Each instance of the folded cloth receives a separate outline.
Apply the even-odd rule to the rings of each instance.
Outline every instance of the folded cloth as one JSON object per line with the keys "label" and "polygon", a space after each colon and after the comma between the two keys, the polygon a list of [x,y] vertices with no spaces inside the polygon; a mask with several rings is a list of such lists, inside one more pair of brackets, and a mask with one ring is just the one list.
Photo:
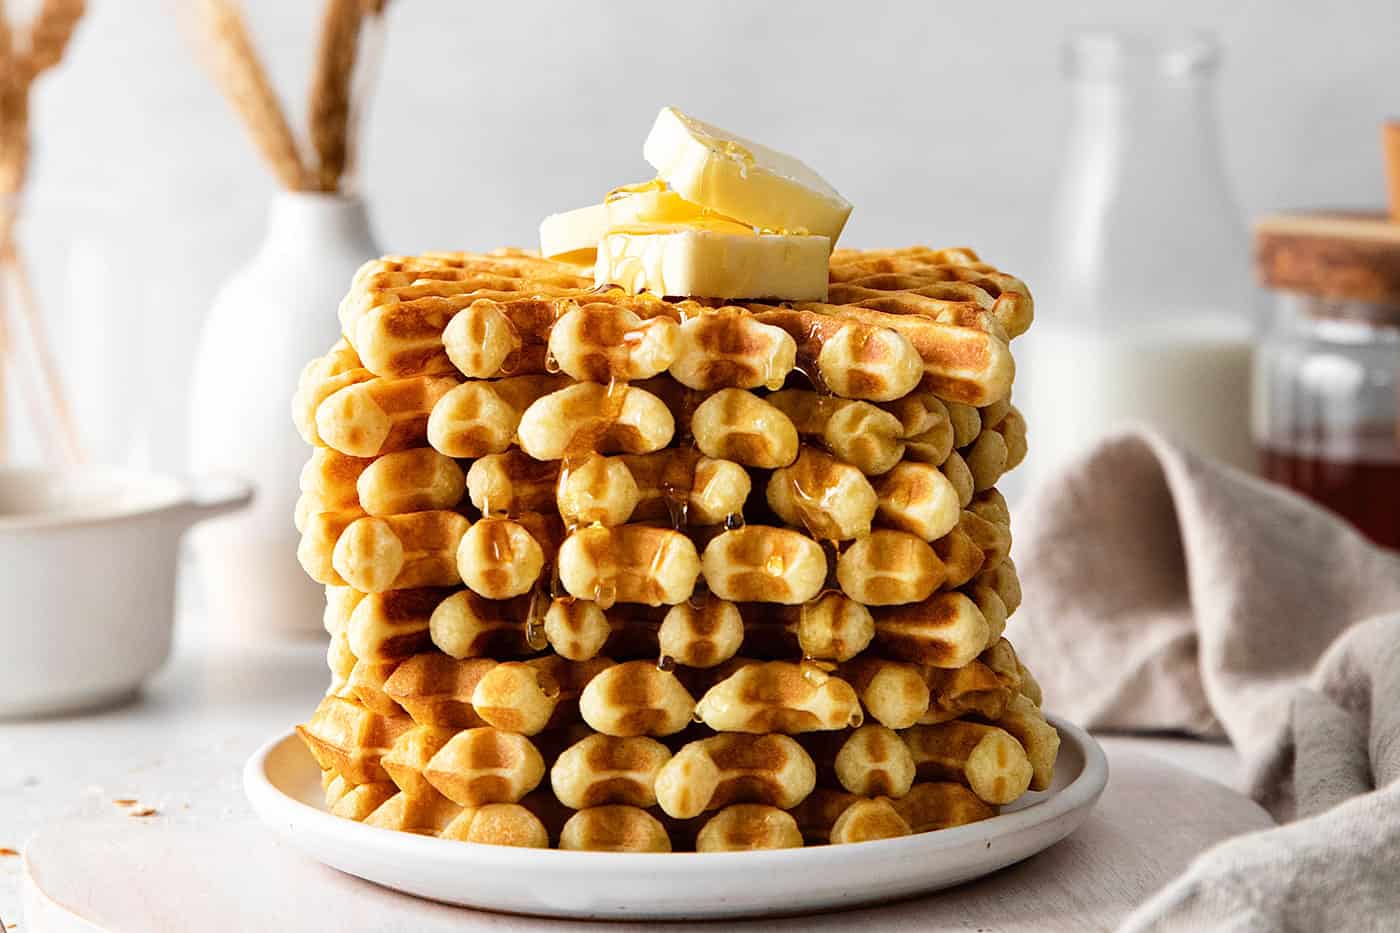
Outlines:
{"label": "folded cloth", "polygon": [[1225,841],[1197,858],[1187,872],[1133,913],[1120,929],[1126,933],[1142,931],[1344,931],[1395,930],[1400,924],[1400,719],[1400,614],[1365,621],[1347,631],[1322,659],[1310,686],[1296,688],[1279,744],[1252,767],[1254,795],[1282,817],[1299,816],[1297,822]]}
{"label": "folded cloth", "polygon": [[1228,735],[1246,764],[1250,794],[1288,825],[1227,841],[1199,857],[1188,871],[1128,918],[1124,930],[1394,930],[1400,915],[1400,632],[1400,614],[1355,621],[1400,605],[1400,556],[1378,549],[1335,516],[1283,490],[1196,456],[1151,433],[1137,432],[1110,439],[1038,491],[1020,514],[1017,549],[1025,600],[1012,638],[1043,686],[1047,705],[1092,727]]}
{"label": "folded cloth", "polygon": [[1304,683],[1321,655],[1351,623],[1400,607],[1400,556],[1378,548],[1336,516],[1285,490],[1189,452],[1151,433],[1134,432],[1109,439],[1039,487],[1016,515],[1016,558],[1025,599],[1007,634],[1040,681],[1048,707],[1092,729],[1178,731],[1205,736],[1227,735],[1246,761],[1260,760],[1277,744],[1294,688]]}

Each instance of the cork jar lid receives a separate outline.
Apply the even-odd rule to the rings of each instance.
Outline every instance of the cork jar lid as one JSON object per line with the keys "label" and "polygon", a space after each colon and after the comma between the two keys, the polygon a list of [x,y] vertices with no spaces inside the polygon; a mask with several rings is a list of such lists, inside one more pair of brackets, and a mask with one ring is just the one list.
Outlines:
{"label": "cork jar lid", "polygon": [[1258,280],[1269,288],[1297,292],[1330,300],[1349,301],[1400,308],[1400,224],[1381,212],[1318,211],[1275,214],[1264,218],[1255,225],[1255,263]]}

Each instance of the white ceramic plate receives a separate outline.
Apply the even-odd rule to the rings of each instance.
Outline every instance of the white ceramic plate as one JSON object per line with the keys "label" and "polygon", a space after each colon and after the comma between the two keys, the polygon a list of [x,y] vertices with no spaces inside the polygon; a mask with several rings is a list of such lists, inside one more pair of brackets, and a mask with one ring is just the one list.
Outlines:
{"label": "white ceramic plate", "polygon": [[967,826],[866,843],[756,852],[647,854],[575,852],[478,845],[380,829],[333,816],[325,811],[318,767],[295,734],[280,735],[255,753],[245,765],[245,793],[261,819],[310,857],[345,872],[400,891],[456,905],[535,915],[608,919],[711,918],[799,912],[846,907],[934,891],[980,877],[1038,853],[1072,833],[1084,821],[1106,785],[1108,770],[1102,748],[1082,729],[1051,716],[1063,740],[1051,790],[1027,794],[997,817]]}

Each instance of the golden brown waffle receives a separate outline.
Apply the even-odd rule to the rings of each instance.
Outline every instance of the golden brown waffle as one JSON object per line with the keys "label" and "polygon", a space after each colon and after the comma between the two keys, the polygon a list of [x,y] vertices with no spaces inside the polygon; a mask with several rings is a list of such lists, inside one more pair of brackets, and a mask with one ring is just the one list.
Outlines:
{"label": "golden brown waffle", "polygon": [[695,844],[696,851],[703,852],[791,848],[803,846],[803,838],[795,820],[790,814],[778,808],[761,804],[734,804],[722,809],[706,821],[697,834]]}
{"label": "golden brown waffle", "polygon": [[[964,785],[947,782],[919,782],[899,798],[870,798],[826,786],[820,786],[791,812],[808,844],[859,841],[923,832],[976,822],[996,815],[996,808],[980,800]],[[887,811],[880,809],[859,811],[844,823],[839,838],[833,838],[837,822],[853,805],[885,800],[903,823],[903,828],[890,819]]]}
{"label": "golden brown waffle", "polygon": [[837,729],[862,723],[863,715],[858,698],[849,684],[816,665],[782,661],[744,663],[709,689],[698,701],[694,711],[695,717],[717,732],[757,733],[778,732],[790,734]]}
{"label": "golden brown waffle", "polygon": [[1005,804],[1015,800],[1030,787],[1032,767],[1024,747],[1010,733],[996,726],[962,720],[933,725],[911,727],[900,734],[912,755],[919,777],[926,780],[952,780],[967,784],[979,799],[990,804]]}
{"label": "golden brown waffle", "polygon": [[384,755],[399,737],[413,727],[413,721],[407,716],[386,717],[373,713],[355,701],[329,696],[323,700],[309,722],[297,729],[322,768],[352,784],[374,783],[390,779],[380,763]]}
{"label": "golden brown waffle", "polygon": [[1033,309],[1026,287],[965,250],[836,251],[828,302],[790,304],[673,300],[595,287],[572,267],[515,251],[392,257],[362,267],[340,309],[344,338],[301,374],[292,417],[311,448],[295,516],[305,570],[327,588],[330,690],[301,733],[324,771],[331,812],[378,826],[455,840],[610,851],[726,851],[882,839],[985,819],[1025,791],[1049,788],[1059,739],[1039,710],[1040,688],[1001,633],[1022,597],[1010,550],[1010,511],[996,484],[1026,456],[1026,423],[1011,400],[1010,340],[1028,327]]}
{"label": "golden brown waffle", "polygon": [[795,740],[783,735],[722,734],[688,743],[661,767],[655,778],[655,791],[660,808],[673,818],[686,819],[738,802],[755,802],[786,809],[798,805],[815,786],[815,766],[806,751]]}
{"label": "golden brown waffle", "polygon": [[[851,250],[834,250],[831,262],[831,301],[850,300],[858,289],[879,292],[902,291],[923,294],[923,290],[941,283],[963,283],[973,286],[992,300],[991,311],[1010,337],[1018,336],[1028,329],[1033,319],[1033,301],[1025,283],[984,263],[969,249],[931,250],[924,247],[914,247],[908,249],[863,251]],[[970,291],[966,299],[980,307],[986,307],[986,298]]]}
{"label": "golden brown waffle", "polygon": [[[833,256],[833,289],[828,303],[712,309],[691,301],[673,303],[594,288],[568,265],[521,255],[445,255],[377,260],[360,269],[340,311],[343,332],[369,371],[389,378],[456,373],[478,378],[542,371],[551,364],[580,379],[645,378],[638,373],[668,370],[682,383],[700,388],[747,387],[776,383],[797,363],[820,378],[826,389],[849,397],[888,401],[913,388],[914,359],[918,357],[924,386],[970,404],[989,404],[1004,397],[1014,371],[1005,341],[1028,328],[1033,310],[1025,285],[980,263],[951,264],[938,261],[949,256],[913,253],[848,260]],[[682,336],[648,322],[658,316],[697,326]]]}
{"label": "golden brown waffle", "polygon": [[622,852],[671,852],[670,840],[665,828],[655,816],[640,808],[622,805],[607,805],[578,810],[569,819],[560,833],[559,849]]}
{"label": "golden brown waffle", "polygon": [[387,800],[363,819],[369,825],[453,840],[499,845],[540,848],[548,847],[549,839],[543,824],[526,807],[510,803],[498,803],[472,807],[460,807],[438,794],[415,796],[402,791]]}
{"label": "golden brown waffle", "polygon": [[865,842],[910,835],[912,831],[887,798],[860,799],[843,810],[830,829],[829,840],[832,844],[839,844]]}

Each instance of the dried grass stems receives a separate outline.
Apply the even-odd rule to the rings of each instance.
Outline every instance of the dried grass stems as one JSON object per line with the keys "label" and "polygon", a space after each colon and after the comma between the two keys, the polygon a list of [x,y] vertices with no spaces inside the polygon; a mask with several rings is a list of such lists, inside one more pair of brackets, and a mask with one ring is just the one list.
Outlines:
{"label": "dried grass stems", "polygon": [[310,86],[308,120],[311,153],[304,156],[253,45],[236,0],[199,0],[199,31],[205,59],[218,86],[241,117],[270,168],[286,189],[332,192],[341,191],[351,164],[357,97],[356,72],[364,70],[364,47],[380,30],[385,0],[327,0],[323,13],[319,43]]}
{"label": "dried grass stems", "polygon": [[1390,119],[1382,127],[1382,146],[1387,180],[1388,204],[1391,220],[1400,224],[1400,119]]}
{"label": "dried grass stems", "polygon": [[[0,362],[15,355],[13,309],[22,318],[28,331],[40,388],[27,396],[37,431],[49,430],[44,443],[69,463],[80,461],[83,455],[75,424],[62,385],[26,268],[14,237],[15,221],[29,161],[29,97],[35,78],[61,61],[70,39],[85,10],[85,0],[44,0],[26,29],[16,31],[10,25],[0,0],[0,273],[4,274],[6,288],[0,290]],[[47,399],[48,417],[40,410],[39,395]]]}

